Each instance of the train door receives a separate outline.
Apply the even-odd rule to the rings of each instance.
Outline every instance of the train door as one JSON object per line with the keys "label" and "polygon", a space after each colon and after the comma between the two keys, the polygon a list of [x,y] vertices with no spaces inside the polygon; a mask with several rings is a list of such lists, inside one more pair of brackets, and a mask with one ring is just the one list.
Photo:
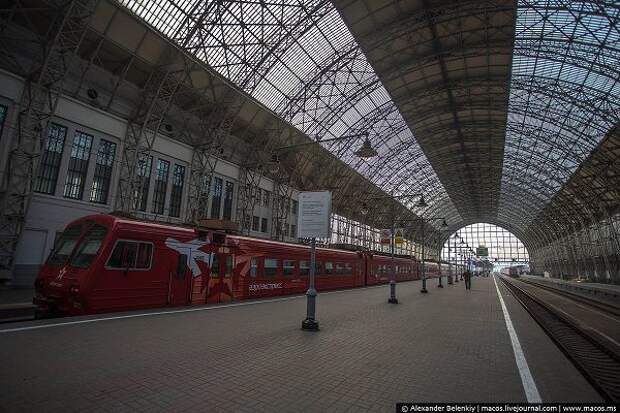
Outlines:
{"label": "train door", "polygon": [[213,259],[212,263],[207,296],[207,303],[216,303],[232,301],[233,287],[233,254],[225,248],[223,252],[217,252],[213,254]]}
{"label": "train door", "polygon": [[169,284],[168,301],[170,305],[184,305],[188,303],[188,290],[189,280],[191,280],[191,269],[190,271],[189,266],[191,255],[191,250],[187,248],[178,247],[174,249],[179,253],[172,262],[169,274]]}

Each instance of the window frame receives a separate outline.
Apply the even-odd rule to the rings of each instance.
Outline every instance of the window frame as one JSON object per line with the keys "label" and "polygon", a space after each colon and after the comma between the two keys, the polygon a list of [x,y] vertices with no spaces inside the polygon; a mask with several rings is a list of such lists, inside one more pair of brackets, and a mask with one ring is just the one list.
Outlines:
{"label": "window frame", "polygon": [[[170,160],[158,157],[154,167],[155,175],[153,190],[151,191],[152,195],[151,200],[151,206],[150,210],[153,215],[166,215],[166,199],[168,195],[168,188],[170,181],[170,175],[171,167],[173,164]],[[167,167],[161,170],[165,170],[165,175],[164,179],[160,179],[160,171],[159,164],[163,165],[167,165]]]}
{"label": "window frame", "polygon": [[[262,274],[260,270],[262,257],[255,256],[251,256],[250,258],[249,265],[250,263],[249,268],[248,277],[254,279],[258,278],[262,278]],[[254,269],[253,265],[254,261],[256,263],[255,272],[253,276],[252,274],[252,270]]]}
{"label": "window frame", "polygon": [[[182,213],[185,188],[186,174],[186,169],[185,165],[182,165],[175,162],[172,168],[171,190],[168,205],[168,216],[175,218],[180,218]],[[180,184],[178,183],[180,179]]]}
{"label": "window frame", "polygon": [[[282,276],[285,277],[294,277],[298,276],[298,270],[297,272],[298,266],[298,260],[294,259],[286,258],[282,260]],[[289,275],[285,272],[285,268],[291,268],[290,266],[286,267],[285,264],[287,262],[292,262],[292,271]]]}
{"label": "window frame", "polygon": [[[282,259],[280,258],[264,257],[263,262],[263,278],[267,278],[272,279],[281,277],[281,265]],[[272,260],[276,261],[276,266],[274,267],[267,267],[267,260]],[[267,272],[267,268],[271,269],[275,268],[276,272],[272,275],[268,275]]]}
{"label": "window frame", "polygon": [[[95,142],[95,135],[76,128],[73,131],[73,138],[70,149],[68,163],[66,164],[65,177],[65,182],[63,186],[62,194],[63,198],[82,201],[85,200],[86,184],[89,177],[89,173],[91,162],[93,146]],[[86,145],[78,143],[76,147],[76,139],[84,137],[89,138],[86,151]],[[78,153],[87,154],[86,159],[74,156],[74,152]],[[71,182],[75,177],[81,177],[81,181],[78,185]],[[77,196],[71,196],[76,188],[78,192]]]}
{"label": "window frame", "polygon": [[[48,195],[55,196],[58,191],[59,178],[61,177],[61,173],[65,151],[66,141],[69,130],[67,126],[54,122],[50,122],[46,131],[46,137],[41,149],[41,160],[39,163],[33,183],[33,192]],[[59,131],[64,131],[61,145],[60,152],[52,151],[55,153],[54,160],[57,165],[52,165],[48,158],[48,153],[52,152],[47,149],[49,144],[50,134],[51,128],[55,128]],[[50,186],[51,192],[41,190],[43,185],[42,182],[42,168],[49,172],[50,168],[55,168],[55,174],[53,179],[48,179],[47,177],[43,178],[51,184]],[[63,186],[63,193],[64,191],[64,184]]]}
{"label": "window frame", "polygon": [[[88,198],[89,202],[100,205],[107,205],[110,200],[110,195],[112,192],[110,189],[114,179],[114,169],[118,147],[117,143],[107,139],[99,138],[96,152],[94,158],[94,166]],[[110,157],[111,155],[111,164],[109,165],[99,162],[101,156]],[[112,153],[101,154],[102,147],[107,145],[113,149]],[[104,182],[104,186],[101,190],[97,191],[95,187],[97,182]],[[99,193],[103,195],[103,200],[97,200],[95,195]]]}
{"label": "window frame", "polygon": [[232,218],[233,203],[234,199],[235,181],[225,180],[222,190],[222,219],[227,220],[231,220]]}
{"label": "window frame", "polygon": [[[150,271],[153,265],[153,259],[155,255],[155,247],[153,242],[149,241],[144,241],[132,239],[124,238],[119,238],[115,240],[114,244],[109,253],[104,265],[104,269],[110,271],[124,271],[124,270],[140,272]],[[136,268],[137,262],[139,249],[139,245],[137,245],[136,252],[136,259],[133,267],[127,268],[109,267],[109,261],[119,242],[130,242],[138,244],[142,243],[151,245],[151,254],[149,260],[149,268]]]}

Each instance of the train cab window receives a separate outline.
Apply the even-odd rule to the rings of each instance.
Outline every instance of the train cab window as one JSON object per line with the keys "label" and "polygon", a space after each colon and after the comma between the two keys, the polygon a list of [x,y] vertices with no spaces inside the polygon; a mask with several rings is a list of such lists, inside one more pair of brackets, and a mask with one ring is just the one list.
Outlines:
{"label": "train cab window", "polygon": [[277,276],[278,270],[278,259],[269,258],[265,258],[264,263],[264,271],[265,277],[273,277]]}
{"label": "train cab window", "polygon": [[250,277],[254,278],[257,277],[258,273],[259,264],[258,257],[252,257],[250,263]]}
{"label": "train cab window", "polygon": [[299,272],[300,272],[300,276],[308,276],[309,274],[310,269],[310,265],[308,261],[300,261]]}
{"label": "train cab window", "polygon": [[71,265],[80,268],[88,268],[97,255],[104,239],[107,233],[107,228],[103,226],[95,224],[96,225],[91,226],[81,241],[77,252],[71,260]]}
{"label": "train cab window", "polygon": [[283,272],[284,276],[290,276],[294,275],[295,265],[295,261],[291,260],[284,260],[283,263]]}
{"label": "train cab window", "polygon": [[226,255],[225,263],[226,265],[226,271],[224,276],[227,278],[232,276],[233,272],[233,259],[232,255]]}
{"label": "train cab window", "polygon": [[332,262],[325,262],[325,274],[328,275],[334,274],[334,267]]}
{"label": "train cab window", "polygon": [[60,237],[54,249],[50,255],[47,263],[53,265],[62,265],[68,260],[78,241],[82,232],[83,226],[80,224],[71,226],[64,231]]}
{"label": "train cab window", "polygon": [[213,254],[213,259],[212,261],[210,274],[211,278],[217,278],[219,277],[220,269],[220,262],[219,255],[217,254]]}

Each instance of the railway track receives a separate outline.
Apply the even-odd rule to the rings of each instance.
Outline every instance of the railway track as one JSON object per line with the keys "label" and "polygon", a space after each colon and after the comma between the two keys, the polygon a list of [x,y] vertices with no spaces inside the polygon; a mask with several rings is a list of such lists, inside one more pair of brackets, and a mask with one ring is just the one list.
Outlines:
{"label": "railway track", "polygon": [[620,403],[620,352],[612,346],[600,335],[570,317],[555,307],[546,303],[534,294],[518,285],[518,282],[499,276],[500,280],[535,320],[607,402]]}
{"label": "railway track", "polygon": [[519,281],[527,284],[532,285],[562,296],[567,297],[575,301],[577,301],[598,309],[610,314],[620,317],[620,307],[592,298],[586,297],[580,294],[554,287],[550,285],[526,279],[519,278]]}

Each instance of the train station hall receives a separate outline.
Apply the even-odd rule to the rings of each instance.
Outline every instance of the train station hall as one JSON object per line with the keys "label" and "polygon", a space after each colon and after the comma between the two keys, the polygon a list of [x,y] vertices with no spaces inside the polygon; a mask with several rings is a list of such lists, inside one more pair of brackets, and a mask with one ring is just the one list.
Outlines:
{"label": "train station hall", "polygon": [[620,0],[0,0],[0,412],[259,412],[620,413]]}

